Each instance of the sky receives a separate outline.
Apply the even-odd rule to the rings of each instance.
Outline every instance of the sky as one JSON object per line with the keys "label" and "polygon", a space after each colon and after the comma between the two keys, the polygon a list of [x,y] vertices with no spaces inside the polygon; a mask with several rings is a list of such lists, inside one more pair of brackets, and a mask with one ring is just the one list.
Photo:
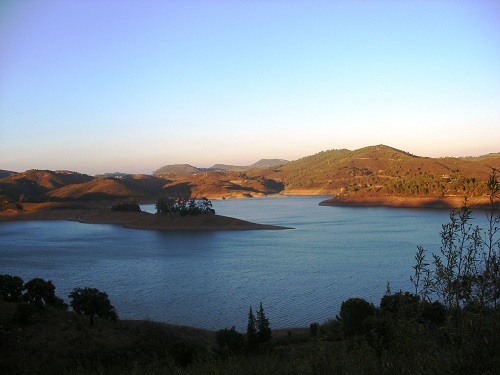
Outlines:
{"label": "sky", "polygon": [[30,169],[71,170],[91,174],[110,172],[150,173],[164,165],[185,163],[204,168],[219,163],[247,166],[262,158],[298,159],[328,149],[356,149],[381,143],[421,156],[476,156],[500,151],[500,0],[469,0],[353,0],[349,1],[263,0],[183,0],[1,0],[0,5],[0,169],[19,171]]}

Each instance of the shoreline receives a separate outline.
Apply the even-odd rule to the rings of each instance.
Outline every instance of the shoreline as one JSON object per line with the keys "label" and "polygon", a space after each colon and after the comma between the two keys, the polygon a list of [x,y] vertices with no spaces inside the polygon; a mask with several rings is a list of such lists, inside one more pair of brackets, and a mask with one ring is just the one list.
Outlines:
{"label": "shoreline", "polygon": [[177,214],[167,215],[161,215],[144,212],[134,212],[112,211],[111,209],[81,208],[55,208],[53,209],[44,209],[25,211],[8,210],[0,213],[0,222],[22,221],[29,220],[59,220],[74,221],[87,224],[107,224],[118,225],[130,229],[176,231],[183,231],[187,230],[198,231],[257,230],[273,230],[294,229],[288,227],[273,225],[254,223],[230,217],[219,215],[210,215],[202,214],[191,216],[187,215],[183,216]]}
{"label": "shoreline", "polygon": [[[390,196],[373,196],[369,197],[353,196],[337,196],[321,202],[319,205],[324,206],[353,207],[378,207],[401,208],[443,209],[460,209],[464,201],[464,196],[451,196],[439,198],[433,197],[412,197]],[[488,195],[487,196],[471,197],[467,199],[467,207],[473,209],[490,209],[490,203]]]}

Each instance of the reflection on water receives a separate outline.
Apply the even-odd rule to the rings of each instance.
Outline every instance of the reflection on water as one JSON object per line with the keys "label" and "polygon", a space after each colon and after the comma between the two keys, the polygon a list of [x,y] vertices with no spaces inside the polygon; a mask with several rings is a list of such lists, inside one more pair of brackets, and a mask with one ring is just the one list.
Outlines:
{"label": "reflection on water", "polygon": [[[91,286],[107,292],[121,318],[138,319],[144,318],[213,329],[234,325],[241,330],[245,330],[247,310],[251,304],[254,308],[262,301],[273,328],[304,326],[335,317],[343,300],[356,295],[378,304],[389,281],[393,290],[408,289],[417,244],[437,252],[441,224],[447,222],[448,211],[372,208],[318,207],[323,197],[293,197],[284,199],[278,198],[214,201],[213,205],[218,214],[236,217],[256,222],[290,226],[297,229],[280,231],[168,232],[125,229],[115,225],[95,225],[61,221],[45,221],[0,223],[0,273],[19,275],[26,281],[35,276],[52,280],[56,286],[56,294],[67,300],[68,293],[75,287]],[[151,204],[146,209],[155,210]]]}

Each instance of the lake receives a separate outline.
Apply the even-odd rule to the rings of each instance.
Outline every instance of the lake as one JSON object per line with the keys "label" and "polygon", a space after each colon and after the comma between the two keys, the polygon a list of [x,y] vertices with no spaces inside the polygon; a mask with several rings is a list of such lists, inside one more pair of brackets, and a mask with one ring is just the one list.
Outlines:
{"label": "lake", "polygon": [[[201,231],[169,232],[126,229],[115,225],[100,225],[61,221],[0,222],[0,273],[21,276],[25,282],[34,277],[52,280],[56,287],[56,294],[68,303],[68,293],[75,287],[94,287],[107,292],[121,319],[147,319],[210,329],[218,329],[234,326],[241,331],[246,330],[247,314],[250,306],[257,310],[261,301],[272,328],[307,326],[313,322],[321,323],[337,314],[343,300],[352,297],[364,298],[378,305],[389,281],[392,290],[411,290],[410,278],[417,244],[435,252],[439,249],[441,224],[448,222],[448,210],[328,207],[318,205],[326,196],[212,201],[217,214],[235,217],[259,223],[281,225],[296,228],[291,230],[205,232]],[[148,205],[143,210],[154,211],[154,205]]]}

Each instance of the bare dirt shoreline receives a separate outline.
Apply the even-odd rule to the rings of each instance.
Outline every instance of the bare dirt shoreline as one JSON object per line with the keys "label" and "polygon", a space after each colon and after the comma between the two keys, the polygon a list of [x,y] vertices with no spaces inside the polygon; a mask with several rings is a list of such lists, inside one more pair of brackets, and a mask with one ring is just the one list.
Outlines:
{"label": "bare dirt shoreline", "polygon": [[111,224],[120,225],[126,228],[134,229],[174,231],[189,230],[213,231],[236,230],[266,230],[293,229],[286,227],[253,223],[239,219],[218,215],[206,215],[202,214],[193,216],[182,216],[177,214],[171,215],[159,215],[142,212],[128,212],[114,211],[110,209],[98,208],[85,209],[81,208],[57,208],[55,209],[44,209],[24,211],[7,210],[0,213],[0,221],[45,220],[63,220],[76,221],[81,223],[96,224]]}
{"label": "bare dirt shoreline", "polygon": [[[365,207],[388,207],[411,208],[449,209],[453,209],[460,208],[464,202],[464,196],[451,196],[438,198],[424,197],[406,197],[390,196],[368,197],[346,196],[339,196],[321,202],[320,205],[325,206]],[[486,196],[468,198],[467,205],[469,208],[486,209],[490,207],[489,197]]]}

